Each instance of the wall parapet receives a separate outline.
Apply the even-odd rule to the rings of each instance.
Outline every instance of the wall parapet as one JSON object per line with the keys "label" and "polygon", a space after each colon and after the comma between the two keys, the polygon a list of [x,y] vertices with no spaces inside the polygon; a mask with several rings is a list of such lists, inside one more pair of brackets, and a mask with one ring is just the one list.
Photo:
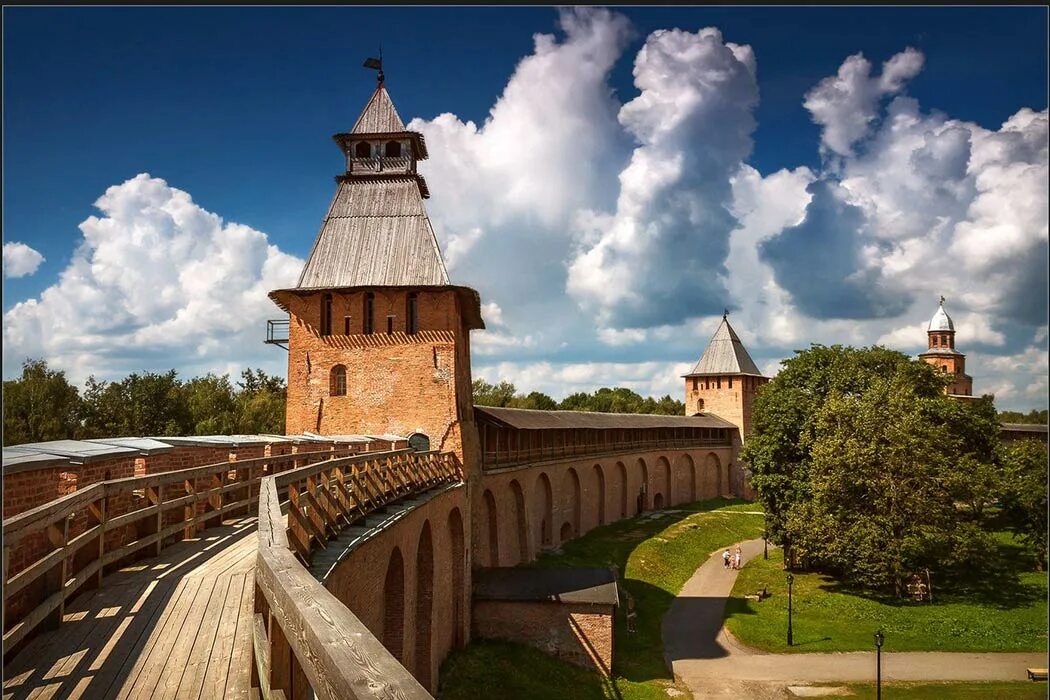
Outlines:
{"label": "wall parapet", "polygon": [[[254,677],[263,697],[306,697],[311,690],[319,699],[351,698],[356,700],[395,697],[411,700],[432,696],[341,601],[318,581],[305,566],[315,545],[323,546],[331,536],[388,503],[444,485],[463,481],[460,466],[451,453],[397,451],[348,457],[265,478],[260,486],[256,586],[256,612],[253,646]],[[290,504],[287,519],[282,515],[278,489],[287,486]]]}

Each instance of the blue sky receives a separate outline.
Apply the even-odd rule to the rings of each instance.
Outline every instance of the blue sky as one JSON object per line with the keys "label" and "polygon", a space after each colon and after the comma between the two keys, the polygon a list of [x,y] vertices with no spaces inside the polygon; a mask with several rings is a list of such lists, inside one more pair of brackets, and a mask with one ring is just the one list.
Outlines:
{"label": "blue sky", "polygon": [[[625,383],[644,391],[677,391],[676,371],[701,353],[717,308],[730,307],[758,364],[775,371],[776,361],[811,342],[886,343],[914,353],[907,329],[932,315],[937,296],[923,286],[904,290],[896,275],[933,277],[972,336],[958,344],[977,353],[969,362],[977,390],[996,391],[1001,404],[1046,407],[1046,331],[1045,264],[1018,276],[1038,302],[1022,310],[960,278],[993,279],[1010,260],[953,274],[904,263],[923,236],[887,230],[887,220],[927,226],[920,215],[934,210],[956,230],[943,241],[960,255],[982,256],[977,240],[1006,235],[1018,260],[1045,253],[1045,229],[1019,220],[1019,233],[974,231],[972,191],[985,192],[975,155],[983,138],[1026,107],[1045,120],[1047,72],[1046,8],[616,8],[610,18],[577,17],[575,30],[552,8],[4,8],[4,242],[23,242],[45,258],[33,274],[4,278],[5,378],[18,370],[19,352],[45,355],[77,377],[175,366],[187,374],[261,364],[280,371],[284,358],[273,348],[221,352],[222,337],[252,337],[247,328],[218,324],[195,342],[172,342],[170,332],[193,333],[192,324],[150,328],[142,313],[180,315],[177,298],[156,308],[129,298],[88,312],[67,301],[12,317],[13,307],[75,290],[84,299],[113,281],[97,277],[106,247],[83,249],[81,223],[92,216],[108,220],[93,204],[105,192],[144,172],[191,197],[194,206],[259,233],[284,256],[271,266],[291,268],[309,252],[341,162],[329,135],[350,127],[375,82],[360,64],[382,41],[389,89],[404,120],[415,119],[431,144],[431,210],[454,278],[478,287],[498,323],[475,356],[476,373],[559,394],[590,385]],[[906,98],[914,101],[922,132],[940,135],[957,123],[971,124],[970,171],[947,198],[922,202],[893,188],[891,130],[883,128]],[[478,190],[498,177],[435,152],[435,144],[463,145],[475,158],[491,149],[515,153],[499,135],[549,132],[551,143],[583,143],[578,158],[556,172],[580,175],[580,189],[555,206],[525,201],[542,187],[522,172],[498,171],[522,198],[499,212],[498,193]],[[665,159],[681,152],[688,164],[674,191],[634,193],[650,204],[694,195],[709,222],[733,210],[725,223],[655,229],[646,260],[629,259],[639,247],[621,243],[646,223],[627,216],[617,176],[645,153]],[[675,71],[661,79],[724,108],[739,123],[754,122],[739,138],[719,132],[725,123],[699,109],[676,135],[651,132],[635,68],[640,50],[649,43],[651,56],[679,50]],[[717,51],[690,63],[682,58],[705,26],[720,29],[717,46],[749,45],[756,67],[717,87],[704,77]],[[861,101],[844,109],[805,106],[806,96],[859,52],[870,62],[871,81],[852,83]],[[60,353],[39,337],[55,316],[86,315],[93,342]],[[697,274],[653,277],[619,295],[596,269],[638,269],[642,277],[684,258]],[[814,240],[832,241],[825,263],[851,273],[812,281],[792,277]],[[883,63],[910,47],[921,56],[897,85],[882,90],[874,79]],[[514,107],[523,94],[542,106],[544,91],[519,67],[532,56],[536,75],[570,96],[546,109]],[[835,151],[835,131],[857,108],[871,110],[869,127]],[[513,279],[486,271],[491,264],[510,266],[539,241],[545,253]],[[813,180],[835,184],[794,214],[773,205],[774,194],[801,202]],[[1037,183],[1045,166],[1044,152],[1015,155]],[[615,240],[580,224],[582,211],[598,215],[598,229],[628,231]],[[757,301],[745,291],[751,283],[762,285],[787,306]],[[858,294],[871,302],[843,311],[821,303]],[[733,272],[755,264],[769,270],[764,281]],[[747,197],[745,165],[759,204],[740,210]],[[733,238],[751,214],[753,235]],[[56,287],[64,270],[82,285]],[[551,34],[551,45],[541,51],[532,36]],[[1028,140],[1046,137],[1023,118]],[[747,238],[758,257],[732,248]],[[503,117],[489,115],[503,95]],[[230,289],[215,282],[200,295]],[[680,29],[680,40],[653,32]],[[470,214],[471,196],[486,203]],[[713,284],[692,284],[710,272]]]}

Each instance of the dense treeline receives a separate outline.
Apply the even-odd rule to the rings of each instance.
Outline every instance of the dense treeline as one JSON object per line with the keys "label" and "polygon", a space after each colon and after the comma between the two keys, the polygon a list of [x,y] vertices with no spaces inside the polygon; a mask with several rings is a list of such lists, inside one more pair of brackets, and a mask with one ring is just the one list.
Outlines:
{"label": "dense treeline", "polygon": [[504,381],[494,385],[477,378],[473,382],[473,399],[474,405],[545,410],[565,410],[613,413],[632,413],[674,415],[685,415],[685,404],[667,395],[659,399],[646,398],[627,388],[601,388],[592,393],[579,392],[567,396],[560,403],[544,393],[534,391],[527,394],[518,393],[515,385]]}
{"label": "dense treeline", "polygon": [[1048,424],[1048,414],[1050,414],[1047,409],[1039,410],[1033,409],[1027,413],[1015,411],[1000,411],[999,416],[1000,420],[1005,423],[1011,423],[1034,424],[1044,425]]}
{"label": "dense treeline", "polygon": [[164,373],[132,373],[120,381],[106,382],[90,376],[82,393],[66,379],[64,372],[50,369],[43,360],[26,360],[19,379],[3,381],[3,445],[10,445],[51,440],[138,436],[284,433],[286,387],[283,378],[270,376],[261,370],[245,369],[235,386],[227,375],[210,374],[185,381],[179,379],[174,369]]}
{"label": "dense treeline", "polygon": [[822,570],[853,584],[900,593],[909,576],[928,570],[951,575],[977,575],[992,563],[995,546],[991,532],[1004,522],[1032,544],[1041,568],[1046,562],[1047,450],[1042,442],[1026,441],[1006,447],[999,443],[999,417],[989,396],[968,403],[948,398],[942,390],[947,380],[930,365],[888,349],[814,346],[783,362],[780,373],[758,393],[753,410],[753,432],[741,455],[751,471],[751,483],[765,507],[770,538],[784,546],[788,565]]}

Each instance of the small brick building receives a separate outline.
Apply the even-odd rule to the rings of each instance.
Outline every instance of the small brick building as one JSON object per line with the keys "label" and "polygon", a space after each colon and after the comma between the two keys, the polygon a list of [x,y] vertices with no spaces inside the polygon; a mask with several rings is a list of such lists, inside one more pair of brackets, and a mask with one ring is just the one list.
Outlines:
{"label": "small brick building", "polygon": [[615,574],[609,569],[528,569],[513,567],[479,568],[474,575],[473,610],[474,633],[477,637],[524,643],[551,655],[594,670],[606,676],[610,675],[614,659],[614,615],[619,600]]}

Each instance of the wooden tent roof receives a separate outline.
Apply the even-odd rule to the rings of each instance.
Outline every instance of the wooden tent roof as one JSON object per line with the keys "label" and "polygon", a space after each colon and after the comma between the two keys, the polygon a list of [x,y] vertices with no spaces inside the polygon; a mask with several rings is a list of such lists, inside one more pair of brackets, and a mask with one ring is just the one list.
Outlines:
{"label": "wooden tent roof", "polygon": [[701,375],[744,375],[763,376],[757,367],[728,321],[724,315],[722,321],[697,364],[687,377]]}
{"label": "wooden tent roof", "polygon": [[343,180],[339,185],[298,283],[297,288],[378,286],[449,285],[449,277],[441,256],[434,231],[425,211],[415,180],[410,177],[376,180]]}
{"label": "wooden tent roof", "polygon": [[375,91],[351,130],[350,134],[366,134],[396,132],[405,132],[405,126],[397,112],[383,82],[379,82]]}

